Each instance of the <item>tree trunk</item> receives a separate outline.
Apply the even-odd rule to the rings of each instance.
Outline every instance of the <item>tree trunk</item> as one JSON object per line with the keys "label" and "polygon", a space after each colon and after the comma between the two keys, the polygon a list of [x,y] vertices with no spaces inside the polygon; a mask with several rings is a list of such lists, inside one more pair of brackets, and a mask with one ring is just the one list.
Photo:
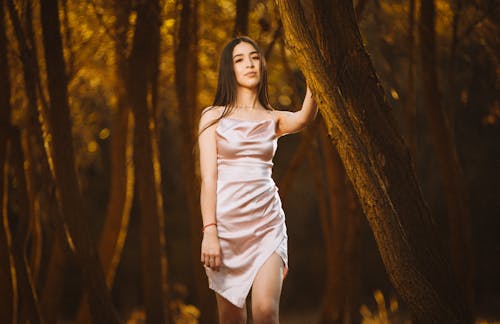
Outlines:
{"label": "tree trunk", "polygon": [[472,240],[471,236],[468,203],[465,185],[462,180],[463,176],[455,145],[454,134],[441,103],[442,98],[439,91],[439,86],[436,66],[437,60],[435,33],[435,9],[434,0],[422,0],[420,14],[420,43],[423,81],[426,112],[430,127],[433,145],[437,156],[444,185],[447,204],[448,224],[450,231],[449,239],[450,243],[452,264],[463,292],[467,297],[468,306],[473,310],[475,285],[474,282],[474,268]]}
{"label": "tree trunk", "polygon": [[[8,1],[9,12],[19,49],[26,94],[28,100],[27,127],[27,136],[23,136],[23,143],[24,151],[29,160],[29,168],[38,168],[39,173],[37,177],[30,171],[32,178],[30,187],[33,192],[29,193],[32,213],[31,262],[30,261],[32,278],[34,283],[38,282],[38,277],[42,254],[42,237],[40,219],[40,214],[43,208],[48,215],[56,215],[60,218],[60,211],[55,201],[51,200],[51,210],[45,205],[40,205],[39,194],[51,195],[46,192],[35,193],[33,188],[37,180],[51,189],[54,184],[54,176],[52,164],[52,151],[50,139],[48,132],[48,119],[44,110],[38,104],[38,97],[37,86],[39,86],[40,74],[38,63],[36,45],[33,27],[32,2],[30,0],[26,2],[25,34],[21,25],[21,19],[12,1]],[[57,309],[62,291],[62,283],[66,259],[61,246],[64,242],[63,238],[64,227],[58,220],[54,220],[60,225],[55,231],[57,239],[52,242],[56,248],[52,247],[48,264],[40,301],[43,317],[49,324],[57,321]]]}
{"label": "tree trunk", "polygon": [[[57,323],[58,319],[58,308],[62,296],[64,277],[69,253],[69,249],[62,229],[56,228],[50,245],[49,258],[46,272],[45,281],[41,294],[40,299],[41,312],[46,323]],[[54,206],[55,212],[59,212],[58,208]],[[56,205],[56,201],[51,204]]]}
{"label": "tree trunk", "polygon": [[353,298],[359,297],[359,292],[355,288],[360,283],[359,271],[355,271],[359,266],[360,260],[355,257],[354,250],[358,249],[361,241],[359,235],[348,237],[349,232],[357,232],[360,223],[356,220],[360,217],[352,207],[353,197],[349,191],[353,189],[349,185],[341,159],[329,139],[323,123],[321,129],[321,143],[326,183],[326,191],[328,195],[329,207],[329,213],[324,232],[324,236],[330,236],[330,240],[324,240],[332,245],[326,249],[329,253],[326,258],[331,259],[327,268],[327,282],[321,323],[353,323],[358,313],[360,301]]}
{"label": "tree trunk", "polygon": [[15,272],[12,255],[12,245],[7,213],[7,196],[8,162],[7,158],[8,154],[8,135],[7,130],[9,129],[11,117],[11,107],[10,103],[11,97],[10,80],[7,55],[7,45],[5,15],[5,0],[0,0],[0,223],[0,306],[0,322],[8,324],[13,323],[17,323],[17,292],[14,284]]}
{"label": "tree trunk", "polygon": [[449,108],[444,110],[445,115],[449,123],[450,129],[455,130],[455,115],[456,109],[459,104],[460,95],[457,86],[456,72],[457,66],[457,49],[459,44],[458,31],[459,26],[463,12],[463,6],[464,4],[462,0],[457,0],[459,1],[452,2],[451,6],[453,11],[451,40],[447,71],[447,104],[445,105]]}
{"label": "tree trunk", "polygon": [[[129,29],[129,16],[132,8],[129,1],[117,0],[113,2],[116,15],[115,29],[115,59],[116,63],[115,70],[116,75],[115,94],[117,98],[117,106],[112,118],[110,165],[110,194],[107,207],[106,217],[100,237],[99,250],[99,258],[104,271],[108,288],[112,287],[127,235],[134,190],[133,141],[133,122],[130,108],[127,103],[126,92],[127,64],[126,52],[127,44],[126,36]],[[85,295],[81,302],[77,317],[77,323],[87,323],[89,319],[89,311],[87,297]]]}
{"label": "tree trunk", "polygon": [[236,0],[236,16],[233,35],[235,37],[240,36],[244,36],[248,35],[248,19],[250,4],[250,0]]}
{"label": "tree trunk", "polygon": [[112,304],[110,294],[106,286],[104,275],[98,259],[96,248],[90,238],[88,220],[77,177],[72,139],[71,125],[67,89],[67,83],[59,21],[57,0],[43,0],[41,4],[41,15],[44,49],[46,63],[48,90],[50,101],[50,108],[48,114],[50,122],[50,130],[53,147],[53,163],[57,193],[64,221],[68,227],[71,240],[70,244],[75,254],[78,264],[82,270],[90,302],[91,316],[93,321],[104,323],[119,323],[118,316]]}
{"label": "tree trunk", "polygon": [[11,160],[14,167],[14,172],[18,187],[18,199],[17,203],[19,211],[15,234],[12,240],[12,250],[16,272],[16,279],[19,297],[19,319],[20,323],[42,323],[39,310],[36,289],[34,286],[26,256],[26,248],[29,231],[30,215],[30,205],[25,203],[30,199],[27,186],[25,171],[25,160],[22,153],[21,135],[19,129],[12,129],[11,144]]}
{"label": "tree trunk", "polygon": [[[435,224],[423,199],[413,170],[409,154],[399,134],[383,92],[370,60],[363,46],[351,1],[337,0],[333,2],[334,12],[316,12],[316,15],[328,15],[322,22],[328,22],[328,27],[336,37],[332,39],[321,38],[334,52],[324,53],[329,59],[324,58],[313,38],[298,0],[277,0],[281,18],[290,48],[313,91],[333,141],[336,146],[359,198],[363,209],[372,229],[385,265],[393,284],[421,323],[469,323],[470,317],[458,292],[449,265],[444,258]],[[321,30],[325,31],[326,26],[321,22]],[[333,77],[329,71],[337,71]]]}
{"label": "tree trunk", "polygon": [[[326,128],[321,122],[321,144],[324,162],[330,214],[328,226],[325,230],[325,235],[331,235],[331,241],[333,245],[330,249],[331,267],[327,268],[327,280],[329,284],[325,293],[324,307],[322,317],[322,323],[350,323],[357,312],[360,300],[353,300],[357,295],[354,291],[350,292],[350,288],[354,288],[356,283],[360,281],[359,273],[349,271],[357,268],[359,261],[352,257],[353,251],[346,248],[356,248],[360,241],[359,236],[353,237],[346,237],[348,229],[356,231],[358,223],[354,219],[359,216],[350,206],[354,195],[348,194],[352,187],[348,183],[344,167],[338,153],[329,140]],[[333,32],[329,27],[327,19],[333,14],[334,7],[332,2],[325,2],[313,1],[313,10],[314,30],[319,49],[331,68],[332,62],[330,54],[336,50],[331,47],[332,43],[321,39],[335,39]],[[335,76],[335,70],[331,69],[328,73]],[[349,246],[345,243],[350,240]]]}
{"label": "tree trunk", "polygon": [[198,128],[199,112],[196,98],[198,78],[197,74],[198,66],[198,0],[183,0],[178,33],[178,42],[175,52],[175,81],[177,100],[179,109],[181,142],[182,169],[184,182],[184,194],[189,220],[191,243],[191,260],[194,273],[194,284],[196,303],[200,310],[200,323],[215,323],[217,318],[215,299],[213,294],[208,288],[207,278],[203,268],[200,263],[200,252],[202,219],[200,211],[199,196],[199,177],[196,171],[196,157],[193,153],[196,144]]}
{"label": "tree trunk", "polygon": [[137,187],[141,218],[142,262],[144,298],[147,319],[147,323],[170,323],[168,307],[167,259],[165,253],[165,236],[163,202],[161,192],[161,179],[156,132],[156,127],[152,113],[152,109],[148,105],[148,85],[151,78],[155,35],[160,25],[158,0],[142,1],[137,7],[137,20],[129,63],[130,68],[128,78],[128,93],[132,107],[135,122],[134,141],[134,148],[135,178],[137,182]]}
{"label": "tree trunk", "polygon": [[409,15],[408,38],[408,50],[409,54],[408,59],[408,94],[406,102],[406,108],[404,111],[405,126],[404,131],[406,143],[410,150],[414,163],[416,163],[417,151],[417,138],[416,115],[416,90],[415,77],[416,73],[415,64],[415,39],[414,35],[415,23],[415,0],[409,0]]}
{"label": "tree trunk", "polygon": [[[19,16],[15,7],[13,1],[8,1],[8,8],[18,45],[22,66],[26,96],[28,100],[28,108],[24,122],[26,133],[22,136],[23,148],[24,148],[27,188],[29,200],[29,209],[31,222],[30,226],[31,230],[31,269],[34,282],[37,282],[42,253],[43,242],[42,237],[40,219],[40,210],[39,193],[35,192],[35,187],[37,187],[41,180],[40,174],[47,175],[48,171],[47,159],[43,147],[42,129],[38,115],[38,97],[36,89],[36,81],[39,77],[39,73],[36,48],[34,38],[32,14],[32,2],[28,0],[25,7],[26,12],[25,17],[25,27],[26,33],[24,33]],[[43,172],[36,172],[36,167]]]}

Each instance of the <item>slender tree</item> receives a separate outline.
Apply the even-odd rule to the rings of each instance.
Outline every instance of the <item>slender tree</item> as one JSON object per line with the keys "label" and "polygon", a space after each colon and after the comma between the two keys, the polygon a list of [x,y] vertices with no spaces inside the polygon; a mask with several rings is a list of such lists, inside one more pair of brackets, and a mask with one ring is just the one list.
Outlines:
{"label": "slender tree", "polygon": [[8,162],[7,158],[8,148],[8,131],[10,127],[11,113],[11,106],[10,102],[11,98],[10,80],[7,56],[7,45],[5,15],[5,1],[1,0],[0,3],[0,223],[0,292],[0,318],[0,322],[5,323],[17,323],[17,292],[14,284],[15,270],[13,263],[11,238],[7,213],[7,204]]}
{"label": "slender tree", "polygon": [[26,173],[27,190],[29,199],[27,203],[29,207],[30,216],[31,238],[31,272],[33,276],[33,281],[37,281],[41,261],[43,244],[40,219],[41,208],[39,208],[40,204],[40,193],[36,192],[35,188],[37,188],[44,177],[50,177],[48,170],[47,160],[43,145],[42,129],[39,117],[38,104],[37,81],[39,78],[39,71],[37,57],[36,45],[34,38],[32,11],[32,1],[28,0],[23,8],[25,13],[24,30],[22,26],[20,16],[17,11],[12,0],[8,0],[7,4],[12,24],[18,45],[22,66],[24,87],[28,105],[23,123],[24,134],[22,138],[24,153],[26,157],[25,165]]}
{"label": "slender tree", "polygon": [[156,126],[151,107],[148,103],[148,87],[153,69],[154,46],[155,36],[160,25],[158,0],[141,1],[137,6],[137,16],[129,65],[127,88],[135,122],[134,141],[134,154],[135,174],[141,218],[141,240],[143,288],[145,309],[148,323],[163,323],[170,322],[168,295],[167,268],[167,259],[165,253],[165,236],[163,202],[161,191],[161,177],[158,150]]}
{"label": "slender tree", "polygon": [[[129,29],[129,18],[131,11],[131,1],[115,0],[112,5],[116,16],[113,29],[115,56],[115,84],[116,108],[112,116],[110,151],[110,188],[105,220],[100,238],[99,249],[99,258],[105,274],[107,286],[111,289],[122,253],[127,235],[134,190],[133,143],[133,121],[131,117],[131,109],[127,102],[126,85],[128,67],[127,62],[127,33]],[[78,312],[77,323],[87,323],[89,314],[88,303],[85,296]]]}
{"label": "slender tree", "polygon": [[96,248],[90,238],[88,221],[77,177],[71,129],[67,88],[67,81],[60,29],[57,0],[43,0],[41,4],[41,15],[44,49],[46,64],[48,91],[50,99],[50,108],[48,112],[53,149],[53,163],[57,195],[60,203],[63,219],[68,226],[72,247],[79,266],[82,270],[86,289],[89,295],[91,314],[91,319],[96,322],[105,323],[115,323],[119,322],[117,314],[112,304],[110,294],[106,286],[104,275],[98,259]]}
{"label": "slender tree", "polygon": [[30,206],[25,203],[29,201],[27,184],[25,171],[30,172],[25,167],[25,159],[22,152],[21,135],[19,129],[11,129],[11,160],[14,167],[14,174],[18,185],[17,204],[19,208],[18,218],[14,235],[12,241],[12,249],[14,262],[16,269],[16,280],[19,296],[19,321],[22,323],[26,322],[35,323],[42,323],[39,310],[37,293],[32,279],[30,270],[26,255],[26,249],[28,240],[30,217]]}
{"label": "slender tree", "polygon": [[417,133],[416,124],[416,88],[415,77],[416,73],[415,64],[415,23],[415,0],[410,0],[409,3],[408,36],[408,94],[406,102],[406,108],[404,112],[405,126],[404,130],[406,143],[409,148],[415,163],[417,155],[417,144],[416,137]]}
{"label": "slender tree", "polygon": [[469,307],[473,307],[474,299],[474,259],[469,216],[468,201],[460,163],[456,148],[453,129],[442,106],[437,71],[435,23],[435,5],[434,0],[422,0],[421,4],[419,29],[423,84],[424,88],[425,110],[430,127],[432,141],[439,164],[444,186],[447,206],[448,221],[452,263],[459,282],[463,284],[464,294],[467,296]]}
{"label": "slender tree", "polygon": [[198,128],[199,112],[197,101],[198,67],[198,0],[183,0],[179,23],[175,53],[175,81],[177,100],[179,109],[180,125],[179,131],[181,135],[182,146],[181,151],[183,164],[182,168],[184,183],[184,193],[189,219],[191,242],[191,259],[194,276],[196,302],[201,312],[200,322],[212,323],[216,321],[216,310],[215,299],[207,286],[207,279],[203,268],[200,263],[200,246],[202,238],[200,229],[202,225],[199,203],[199,177],[196,171],[196,156],[192,153],[196,145]]}
{"label": "slender tree", "polygon": [[[392,283],[403,297],[419,321],[423,323],[466,323],[470,321],[470,316],[465,308],[462,295],[458,294],[450,267],[444,256],[434,221],[424,201],[413,170],[410,156],[398,132],[383,91],[362,42],[351,1],[337,0],[332,4],[337,10],[316,12],[317,16],[326,15],[319,25],[325,36],[325,28],[331,28],[336,37],[330,40],[322,35],[321,42],[326,42],[334,51],[322,54],[313,37],[298,0],[287,1],[277,0],[279,10],[288,44],[315,95],[329,132],[346,168],[374,234],[381,255]],[[322,55],[328,55],[328,60]]]}

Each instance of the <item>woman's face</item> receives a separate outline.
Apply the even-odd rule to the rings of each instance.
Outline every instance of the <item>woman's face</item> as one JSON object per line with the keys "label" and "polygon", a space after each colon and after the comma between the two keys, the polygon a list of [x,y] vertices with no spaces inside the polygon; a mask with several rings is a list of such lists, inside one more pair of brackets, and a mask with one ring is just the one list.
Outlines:
{"label": "woman's face", "polygon": [[260,66],[261,62],[260,60],[260,56],[256,49],[250,44],[243,41],[236,45],[233,50],[233,67],[236,79],[238,86],[244,87],[252,89],[256,89],[260,82]]}

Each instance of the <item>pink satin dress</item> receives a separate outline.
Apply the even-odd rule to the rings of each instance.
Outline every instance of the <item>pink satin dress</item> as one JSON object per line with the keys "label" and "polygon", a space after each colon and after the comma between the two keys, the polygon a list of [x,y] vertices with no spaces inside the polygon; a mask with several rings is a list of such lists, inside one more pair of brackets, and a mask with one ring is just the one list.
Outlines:
{"label": "pink satin dress", "polygon": [[209,287],[238,307],[243,307],[258,270],[273,253],[277,253],[283,260],[285,267],[285,275],[288,268],[287,237],[285,218],[277,188],[271,176],[274,156],[277,146],[276,125],[273,119],[257,121],[247,121],[228,118],[222,118],[218,123],[216,130],[217,160],[218,167],[216,217],[218,233],[222,252],[222,264],[218,272],[205,267],[209,282]]}

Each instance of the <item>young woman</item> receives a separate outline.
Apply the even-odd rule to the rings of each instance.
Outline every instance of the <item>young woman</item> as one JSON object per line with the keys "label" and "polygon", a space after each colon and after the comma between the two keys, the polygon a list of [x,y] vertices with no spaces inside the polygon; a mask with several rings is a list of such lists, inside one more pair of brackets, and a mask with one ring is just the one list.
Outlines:
{"label": "young woman", "polygon": [[230,41],[223,50],[220,61],[217,91],[213,105],[204,110],[201,117],[199,135],[200,165],[202,182],[200,198],[203,223],[203,239],[201,249],[201,261],[205,267],[210,286],[216,293],[220,323],[246,323],[246,297],[252,289],[252,316],[255,323],[278,323],[279,303],[283,280],[287,271],[287,236],[284,213],[282,209],[277,187],[271,177],[272,161],[277,145],[277,140],[280,136],[299,131],[315,118],[317,109],[308,87],[301,111],[291,112],[272,110],[268,100],[266,63],[261,51],[256,43],[248,37],[239,37]]}

